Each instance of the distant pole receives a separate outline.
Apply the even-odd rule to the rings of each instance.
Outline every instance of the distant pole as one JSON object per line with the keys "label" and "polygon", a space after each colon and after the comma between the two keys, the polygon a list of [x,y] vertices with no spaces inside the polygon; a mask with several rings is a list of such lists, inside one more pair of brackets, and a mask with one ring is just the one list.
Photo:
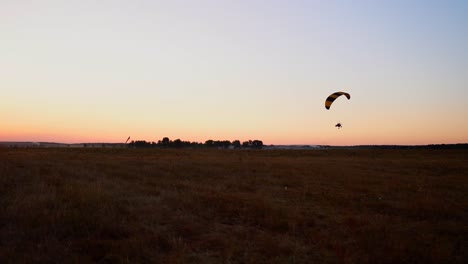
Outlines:
{"label": "distant pole", "polygon": [[130,136],[129,136],[126,141],[125,144],[128,144],[126,143],[130,140]]}

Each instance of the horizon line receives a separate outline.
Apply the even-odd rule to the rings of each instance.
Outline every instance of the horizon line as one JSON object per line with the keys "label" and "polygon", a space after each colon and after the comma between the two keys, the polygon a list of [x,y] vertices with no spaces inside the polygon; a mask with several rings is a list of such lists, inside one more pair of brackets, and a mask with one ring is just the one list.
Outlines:
{"label": "horizon line", "polygon": [[[439,143],[417,144],[367,144],[345,145],[341,145],[319,144],[265,144],[262,146],[312,146],[341,147],[358,147],[363,146],[361,147],[370,146],[415,146],[413,147],[422,146],[426,146],[449,145],[468,145],[468,142],[461,142],[457,143]],[[0,144],[9,144],[20,143],[27,144],[25,143],[34,144],[38,144],[42,143],[47,144],[75,145],[86,144],[111,144],[115,145],[117,144],[128,145],[131,143],[119,142],[78,142],[72,143],[62,142],[40,141],[0,141]],[[195,143],[199,143],[204,144],[203,142],[198,142],[194,141]],[[148,143],[155,142],[156,141],[151,141]]]}

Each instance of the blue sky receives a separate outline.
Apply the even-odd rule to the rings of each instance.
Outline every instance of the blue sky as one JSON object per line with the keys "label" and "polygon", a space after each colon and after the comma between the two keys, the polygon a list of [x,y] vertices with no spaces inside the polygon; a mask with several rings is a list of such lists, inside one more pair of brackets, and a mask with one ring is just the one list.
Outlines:
{"label": "blue sky", "polygon": [[[0,140],[46,140],[72,142],[89,141],[119,141],[130,136],[155,141],[165,136],[189,140],[258,138],[272,144],[416,144],[467,142],[468,126],[465,120],[468,113],[467,95],[468,71],[468,1],[49,1],[0,1],[0,63],[2,99],[0,106],[0,117],[4,122]],[[341,90],[351,93],[352,100],[339,100],[329,112],[322,106],[328,94]],[[334,127],[335,122],[343,122],[344,128],[338,132]]]}

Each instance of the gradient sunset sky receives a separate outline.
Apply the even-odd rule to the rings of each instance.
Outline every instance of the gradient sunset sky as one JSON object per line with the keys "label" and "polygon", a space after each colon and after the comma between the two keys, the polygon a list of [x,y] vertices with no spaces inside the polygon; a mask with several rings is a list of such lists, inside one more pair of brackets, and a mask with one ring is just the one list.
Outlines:
{"label": "gradient sunset sky", "polygon": [[[0,141],[109,142],[123,142],[128,138],[156,141],[166,136],[191,141],[260,139],[266,144],[329,144],[334,145],[468,143],[468,1],[457,0],[351,1],[239,0],[133,1],[101,0],[0,0]],[[338,90],[351,93],[351,100],[339,97],[329,111],[324,108],[325,97]],[[333,126],[340,121],[344,127],[339,130]]]}

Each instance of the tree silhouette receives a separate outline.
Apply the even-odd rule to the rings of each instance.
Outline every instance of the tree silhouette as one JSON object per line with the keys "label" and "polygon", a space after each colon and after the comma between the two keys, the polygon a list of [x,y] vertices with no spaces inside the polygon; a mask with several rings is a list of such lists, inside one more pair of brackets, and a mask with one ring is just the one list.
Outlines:
{"label": "tree silhouette", "polygon": [[173,145],[175,148],[179,148],[182,147],[182,141],[180,139],[176,139],[175,141],[174,139]]}
{"label": "tree silhouette", "polygon": [[214,147],[214,141],[210,139],[210,140],[205,141],[205,144],[203,144],[207,147]]}
{"label": "tree silhouette", "polygon": [[252,142],[252,146],[253,148],[257,148],[259,149],[263,147],[263,142],[260,140],[255,140],[253,141]]}
{"label": "tree silhouette", "polygon": [[214,140],[210,139],[205,141],[205,143],[194,142],[186,141],[179,139],[173,141],[168,138],[170,137],[165,137],[161,140],[158,140],[157,143],[153,141],[152,142],[148,142],[144,140],[139,140],[135,141],[133,140],[127,144],[128,147],[137,148],[187,148],[196,148],[200,147],[226,149],[231,147],[236,148],[262,148],[263,142],[259,140],[249,140],[242,143],[238,140],[231,141],[227,140]]}
{"label": "tree silhouette", "polygon": [[162,142],[161,142],[164,147],[169,147],[170,143],[170,139],[168,137],[164,137],[162,140]]}
{"label": "tree silhouette", "polygon": [[232,143],[232,144],[236,149],[241,147],[241,144],[239,140],[234,140]]}

